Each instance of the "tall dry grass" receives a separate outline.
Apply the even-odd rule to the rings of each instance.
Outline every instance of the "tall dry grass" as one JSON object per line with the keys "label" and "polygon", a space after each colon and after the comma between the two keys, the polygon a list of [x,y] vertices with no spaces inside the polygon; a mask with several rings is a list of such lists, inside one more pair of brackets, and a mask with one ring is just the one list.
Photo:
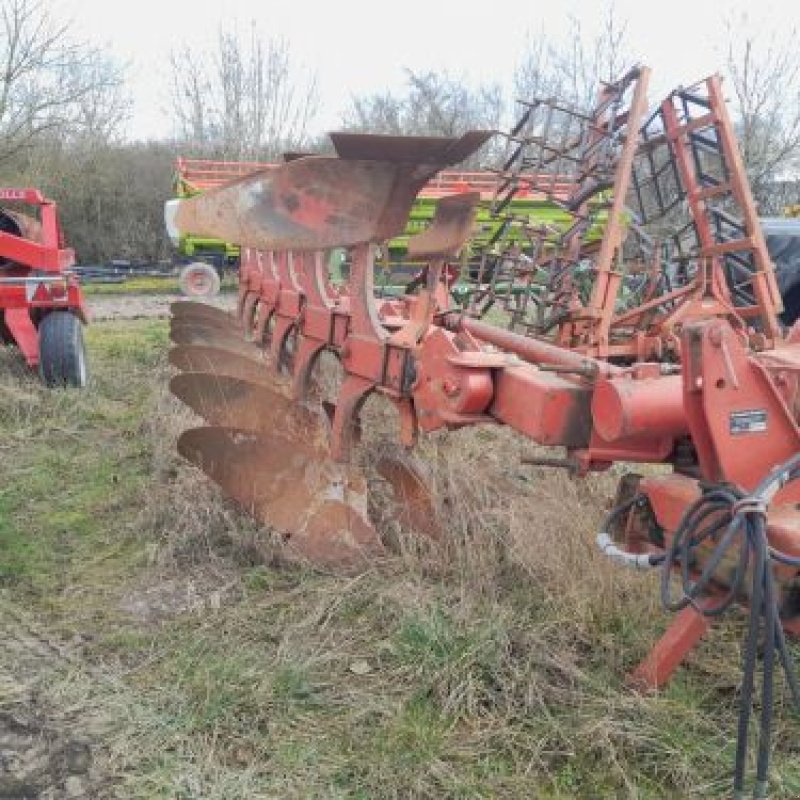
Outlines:
{"label": "tall dry grass", "polygon": [[[738,633],[722,625],[690,660],[689,675],[655,698],[638,695],[625,687],[625,677],[670,620],[658,606],[656,576],[631,573],[610,564],[594,547],[594,538],[624,468],[579,480],[554,470],[520,465],[531,444],[504,427],[490,426],[438,433],[421,439],[414,456],[429,484],[441,536],[434,540],[397,526],[391,491],[373,469],[383,453],[398,451],[394,409],[378,399],[368,401],[362,415],[362,439],[357,456],[371,483],[375,523],[388,547],[388,555],[356,576],[288,563],[275,536],[242,513],[195,469],[181,462],[173,450],[179,431],[200,422],[160,389],[142,429],[153,450],[154,488],[141,522],[160,542],[154,565],[160,576],[190,570],[241,580],[236,606],[221,610],[221,618],[191,635],[236,688],[230,699],[255,728],[253,734],[235,735],[227,722],[214,736],[216,778],[203,773],[207,797],[226,797],[221,787],[231,783],[239,747],[246,749],[247,787],[275,787],[274,770],[282,770],[281,797],[724,797],[731,746],[732,716],[738,679]],[[324,759],[312,769],[274,752],[277,730],[298,749]],[[164,672],[190,686],[184,656]],[[210,755],[202,742],[190,737],[183,744],[195,759]],[[243,678],[257,661],[264,673],[253,685]],[[352,665],[368,664],[366,676],[354,681]],[[340,781],[357,791],[325,792]],[[264,616],[270,621],[270,639],[264,640]],[[266,715],[271,733],[257,733]],[[274,771],[267,776],[260,771],[259,758]]]}

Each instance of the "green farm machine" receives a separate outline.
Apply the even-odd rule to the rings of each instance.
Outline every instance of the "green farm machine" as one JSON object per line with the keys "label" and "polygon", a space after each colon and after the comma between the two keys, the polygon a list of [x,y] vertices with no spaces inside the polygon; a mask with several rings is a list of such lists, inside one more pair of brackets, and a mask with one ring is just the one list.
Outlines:
{"label": "green farm machine", "polygon": [[[180,267],[179,284],[183,293],[190,296],[211,296],[219,291],[222,277],[228,270],[238,270],[240,255],[239,245],[213,238],[179,233],[171,229],[168,222],[168,232],[175,248],[175,261]],[[237,162],[190,159],[179,157],[176,163],[174,178],[174,190],[177,200],[185,199],[201,194],[209,189],[248,174],[269,168],[273,165],[254,162]]]}
{"label": "green farm machine", "polygon": [[[498,216],[492,206],[497,182],[495,172],[444,170],[436,175],[419,194],[412,207],[406,230],[386,243],[376,264],[375,286],[385,294],[401,293],[414,282],[424,265],[408,259],[407,248],[409,238],[430,226],[438,200],[458,192],[477,191],[481,197],[471,240],[454,272],[453,293],[456,299],[465,299],[482,279],[492,279],[496,267],[512,249],[525,250],[523,230],[551,230],[554,241],[569,224],[570,216],[559,204],[559,188],[566,194],[569,186],[557,187],[547,195],[518,187],[504,215]],[[180,287],[184,294],[195,296],[209,296],[218,293],[222,276],[229,270],[238,270],[241,255],[238,245],[213,238],[180,233],[170,230],[180,268]],[[176,198],[185,199],[249,174],[275,168],[273,163],[219,161],[177,158],[174,184]],[[331,254],[333,273],[346,278],[349,265],[347,252],[340,250]],[[599,239],[602,228],[600,215],[593,231]],[[506,227],[509,218],[525,224]]]}

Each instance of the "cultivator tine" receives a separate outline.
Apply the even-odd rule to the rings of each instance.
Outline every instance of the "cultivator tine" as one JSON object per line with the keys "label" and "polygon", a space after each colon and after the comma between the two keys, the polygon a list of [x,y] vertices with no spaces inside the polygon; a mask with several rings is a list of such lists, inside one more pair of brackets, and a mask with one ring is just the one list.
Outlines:
{"label": "cultivator tine", "polygon": [[173,394],[212,425],[236,427],[258,433],[276,432],[288,439],[315,447],[323,455],[327,448],[327,421],[322,408],[318,410],[292,402],[287,396],[265,384],[217,374],[190,372],[174,376],[170,382],[170,389]]}
{"label": "cultivator tine", "polygon": [[258,346],[241,338],[241,334],[237,334],[236,329],[222,330],[197,324],[188,323],[175,325],[170,331],[170,340],[177,345],[196,345],[223,350],[249,358],[257,360],[262,358],[262,351]]}
{"label": "cultivator tine", "polygon": [[320,457],[318,449],[276,433],[260,433],[225,427],[202,427],[185,431],[178,440],[178,453],[198,467],[255,517],[285,536],[290,550],[317,563],[344,565],[359,563],[383,552],[382,543],[366,516],[366,483],[362,476],[346,467]]}
{"label": "cultivator tine", "polygon": [[180,345],[172,348],[169,353],[169,363],[184,372],[200,372],[211,373],[218,377],[230,377],[252,382],[274,383],[274,377],[268,370],[269,360],[263,356],[257,358],[239,355],[226,350],[197,345]]}

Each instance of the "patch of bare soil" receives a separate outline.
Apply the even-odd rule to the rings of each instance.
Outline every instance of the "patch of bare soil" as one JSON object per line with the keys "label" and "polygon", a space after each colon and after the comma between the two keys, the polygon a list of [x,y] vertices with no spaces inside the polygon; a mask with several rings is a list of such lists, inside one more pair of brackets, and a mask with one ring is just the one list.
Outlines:
{"label": "patch of bare soil", "polygon": [[3,601],[0,605],[0,640],[3,644],[0,654],[0,800],[87,800],[107,796],[97,765],[96,750],[102,740],[102,728],[95,709],[59,696],[55,687],[64,685],[77,668],[77,660],[67,647],[53,641],[37,630],[17,608]]}
{"label": "patch of bare soil", "polygon": [[[97,296],[90,297],[88,303],[93,320],[153,318],[168,317],[170,304],[178,300],[190,302],[197,302],[188,298],[184,298],[171,294],[129,294],[131,295]],[[236,298],[235,294],[222,294],[202,302],[229,310],[234,309]]]}

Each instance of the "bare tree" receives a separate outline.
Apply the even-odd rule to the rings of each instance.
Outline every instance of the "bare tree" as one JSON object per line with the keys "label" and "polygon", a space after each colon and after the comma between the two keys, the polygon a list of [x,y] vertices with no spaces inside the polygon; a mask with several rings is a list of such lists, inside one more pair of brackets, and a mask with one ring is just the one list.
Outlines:
{"label": "bare tree", "polygon": [[779,213],[782,206],[798,199],[798,174],[800,170],[800,60],[797,55],[797,30],[783,33],[756,31],[746,18],[735,20],[729,19],[727,25],[726,69],[733,92],[733,113],[740,145],[755,197],[762,213]]}
{"label": "bare tree", "polygon": [[63,136],[86,131],[110,133],[126,115],[127,103],[122,93],[123,79],[121,69],[100,50],[73,40],[69,25],[55,22],[43,0],[1,0],[0,5],[0,161],[8,160],[44,134],[57,130]]}
{"label": "bare tree", "polygon": [[383,92],[364,96],[351,98],[351,107],[344,117],[343,124],[348,128],[387,134],[400,135],[404,133],[404,128],[406,101],[403,97],[389,92]]}
{"label": "bare tree", "polygon": [[605,5],[599,33],[593,37],[587,34],[580,19],[574,16],[569,17],[572,33],[566,42],[559,42],[548,37],[543,30],[529,37],[528,46],[515,72],[514,87],[517,98],[525,100],[555,96],[583,108],[590,107],[596,99],[600,81],[611,81],[620,77],[624,71],[634,63],[625,20],[620,17],[614,2]]}
{"label": "bare tree", "polygon": [[254,23],[245,38],[235,31],[220,29],[216,51],[208,63],[199,61],[189,47],[171,56],[172,98],[179,138],[198,153],[236,159],[272,157],[284,150],[300,149],[308,142],[310,125],[318,109],[318,93],[315,77],[302,78],[291,62],[289,46],[285,40],[261,37]]}
{"label": "bare tree", "polygon": [[[407,71],[407,90],[402,93],[383,92],[351,99],[351,106],[343,121],[346,128],[380,133],[416,135],[456,136],[470,129],[498,129],[501,120],[504,101],[500,86],[495,84],[472,87],[465,81],[444,73]],[[486,149],[469,161],[474,165],[488,158]]]}

